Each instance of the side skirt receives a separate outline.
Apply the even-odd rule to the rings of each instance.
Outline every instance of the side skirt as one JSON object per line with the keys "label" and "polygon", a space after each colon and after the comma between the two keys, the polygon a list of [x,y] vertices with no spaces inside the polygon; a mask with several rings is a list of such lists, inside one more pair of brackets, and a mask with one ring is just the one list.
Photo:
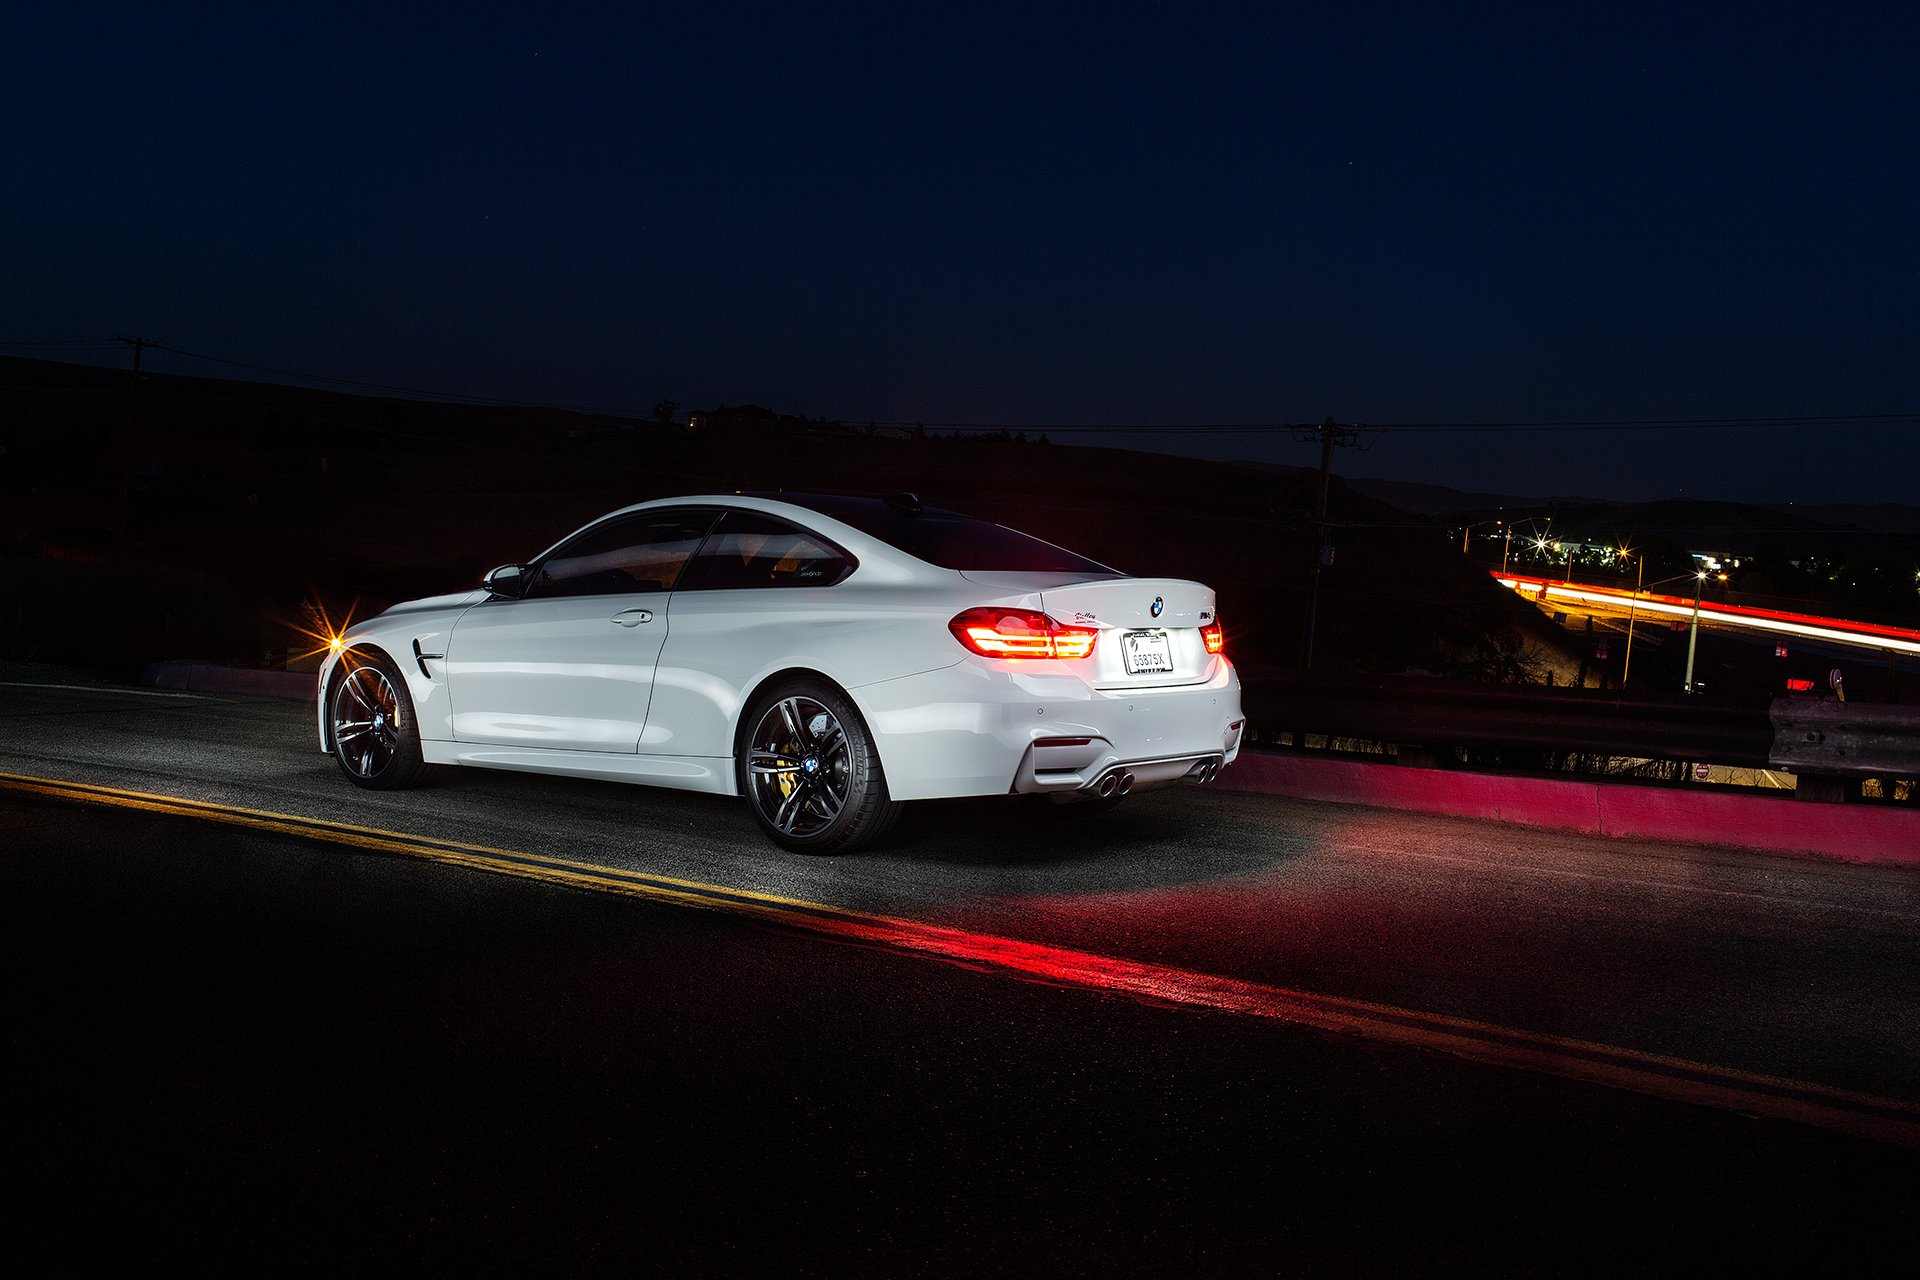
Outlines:
{"label": "side skirt", "polygon": [[630,782],[724,795],[738,795],[732,757],[682,757],[527,748],[427,740],[421,744],[426,763],[502,769],[604,780]]}

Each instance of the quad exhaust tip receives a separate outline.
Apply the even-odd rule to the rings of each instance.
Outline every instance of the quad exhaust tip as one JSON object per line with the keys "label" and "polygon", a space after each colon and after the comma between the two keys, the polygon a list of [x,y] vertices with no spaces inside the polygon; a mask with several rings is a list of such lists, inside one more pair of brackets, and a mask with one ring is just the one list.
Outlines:
{"label": "quad exhaust tip", "polygon": [[[1115,767],[1094,782],[1087,785],[1087,790],[1102,798],[1123,797],[1131,793],[1137,782],[1136,774],[1131,770]],[[1194,763],[1178,781],[1191,785],[1204,785],[1216,779],[1224,767],[1219,761],[1208,760]]]}

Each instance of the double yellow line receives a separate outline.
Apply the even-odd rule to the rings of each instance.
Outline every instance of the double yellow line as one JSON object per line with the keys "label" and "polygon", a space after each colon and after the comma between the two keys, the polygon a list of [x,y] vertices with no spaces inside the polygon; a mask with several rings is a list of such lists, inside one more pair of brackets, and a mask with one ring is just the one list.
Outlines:
{"label": "double yellow line", "polygon": [[1341,998],[887,916],[731,887],[481,845],[132,790],[0,773],[0,790],[216,822],[570,887],[737,914],[827,937],[1003,970],[1026,978],[1289,1023],[1699,1105],[1788,1121],[1906,1146],[1920,1147],[1920,1105],[1676,1058],[1380,1004]]}

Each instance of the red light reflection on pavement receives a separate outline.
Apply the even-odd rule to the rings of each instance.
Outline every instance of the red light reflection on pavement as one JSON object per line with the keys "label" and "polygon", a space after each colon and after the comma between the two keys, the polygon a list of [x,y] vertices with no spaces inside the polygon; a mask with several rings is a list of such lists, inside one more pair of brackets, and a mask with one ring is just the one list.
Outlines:
{"label": "red light reflection on pavement", "polygon": [[369,827],[65,780],[0,774],[0,788],[74,803],[107,805],[233,825],[568,887],[733,914],[823,937],[1006,971],[1040,981],[1284,1022],[1747,1114],[1767,1115],[1890,1143],[1920,1148],[1920,1109],[1906,1102],[1444,1015],[1270,985],[986,933],[878,915],[750,890],[517,850],[494,848]]}
{"label": "red light reflection on pavement", "polygon": [[949,927],[835,913],[810,918],[801,928],[846,940],[921,953],[951,961],[1000,968],[1037,980],[1117,993],[1145,1000],[1279,1020],[1324,1030],[1723,1109],[1770,1115],[1908,1146],[1920,1146],[1920,1110],[1902,1102],[1562,1037],[1538,1034],[1465,1019],[1296,990]]}

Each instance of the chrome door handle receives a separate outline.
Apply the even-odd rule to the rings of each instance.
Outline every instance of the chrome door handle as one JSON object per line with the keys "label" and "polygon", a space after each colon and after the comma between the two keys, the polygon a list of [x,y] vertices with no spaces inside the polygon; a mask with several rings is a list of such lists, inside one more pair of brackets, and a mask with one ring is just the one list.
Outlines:
{"label": "chrome door handle", "polygon": [[650,610],[642,609],[629,609],[613,615],[610,621],[616,624],[631,627],[652,621],[653,615]]}

